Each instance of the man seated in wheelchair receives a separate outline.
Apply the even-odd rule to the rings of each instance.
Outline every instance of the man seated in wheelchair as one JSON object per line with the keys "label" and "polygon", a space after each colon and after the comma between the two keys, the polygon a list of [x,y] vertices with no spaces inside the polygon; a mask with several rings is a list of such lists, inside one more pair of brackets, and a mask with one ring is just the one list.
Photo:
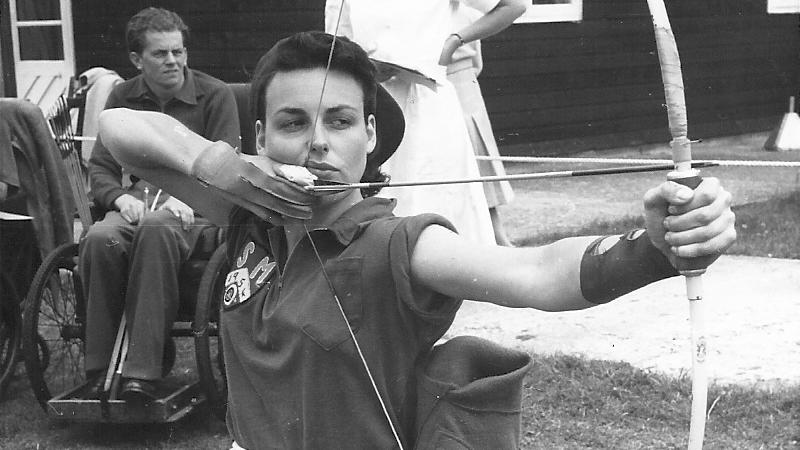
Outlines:
{"label": "man seated in wheelchair", "polygon": [[[164,347],[179,305],[178,276],[180,265],[188,260],[201,233],[211,223],[195,214],[192,208],[158,187],[132,176],[130,186],[124,187],[122,168],[98,138],[88,163],[91,191],[96,204],[107,211],[103,219],[92,226],[81,243],[79,265],[87,299],[86,348],[85,366],[90,382],[89,397],[98,396],[111,357],[117,331],[124,309],[130,341],[122,374],[125,379],[121,394],[123,398],[151,397],[155,390],[154,382],[161,378]],[[141,72],[137,76],[116,86],[108,97],[105,109],[120,108],[161,112],[176,119],[193,132],[213,141],[223,141],[235,147],[239,145],[240,129],[234,95],[225,83],[187,66],[188,28],[175,12],[151,7],[142,10],[131,18],[125,29],[130,61]]]}
{"label": "man seated in wheelchair", "polygon": [[[677,275],[678,258],[704,257],[707,266],[736,239],[729,195],[715,178],[704,179],[694,191],[671,181],[660,183],[643,194],[646,228],[620,236],[584,236],[569,238],[541,247],[515,248],[476,244],[458,235],[447,219],[434,213],[398,218],[392,212],[396,201],[354,188],[322,193],[313,189],[321,179],[333,184],[384,181],[379,165],[393,154],[403,135],[403,116],[393,98],[375,81],[375,70],[363,49],[345,38],[337,38],[328,70],[332,36],[309,31],[282,40],[263,56],[255,70],[251,90],[258,156],[238,155],[230,145],[201,138],[160,114],[126,110],[104,111],[100,118],[100,134],[116,157],[138,175],[166,186],[213,221],[226,227],[231,268],[226,279],[220,322],[228,389],[228,429],[241,448],[426,448],[438,448],[431,438],[456,435],[446,442],[467,442],[465,448],[511,448],[519,431],[519,408],[522,378],[530,360],[527,354],[515,359],[517,393],[484,390],[507,378],[494,375],[509,352],[496,351],[478,362],[474,346],[453,356],[451,342],[468,342],[457,338],[433,348],[453,321],[463,299],[553,311],[585,309],[603,303],[657,280]],[[451,405],[426,409],[448,399],[441,387],[459,386],[458,395]],[[451,371],[451,365],[467,365],[484,375]],[[425,431],[463,423],[459,429],[426,435]]]}

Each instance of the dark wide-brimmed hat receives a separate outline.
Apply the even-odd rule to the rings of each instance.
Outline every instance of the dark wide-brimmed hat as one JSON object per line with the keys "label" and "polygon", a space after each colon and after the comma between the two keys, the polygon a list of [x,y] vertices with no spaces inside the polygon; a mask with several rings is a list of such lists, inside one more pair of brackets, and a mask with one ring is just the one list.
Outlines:
{"label": "dark wide-brimmed hat", "polygon": [[368,156],[367,163],[375,166],[380,166],[393,154],[400,144],[404,136],[405,122],[402,110],[395,100],[383,86],[376,82],[377,86],[376,97],[376,134],[377,142],[375,150]]}
{"label": "dark wide-brimmed hat", "polygon": [[329,34],[318,31],[308,31],[294,34],[277,42],[259,59],[251,83],[251,99],[256,99],[251,105],[254,118],[263,117],[265,109],[264,91],[274,73],[316,67],[326,67],[331,47],[334,44],[334,55],[331,70],[349,74],[361,82],[374,83],[376,88],[375,109],[374,113],[376,121],[376,149],[367,156],[367,166],[375,168],[384,163],[395,151],[402,140],[405,129],[405,122],[402,110],[392,96],[375,80],[375,68],[364,50],[357,44],[342,36],[335,37]]}

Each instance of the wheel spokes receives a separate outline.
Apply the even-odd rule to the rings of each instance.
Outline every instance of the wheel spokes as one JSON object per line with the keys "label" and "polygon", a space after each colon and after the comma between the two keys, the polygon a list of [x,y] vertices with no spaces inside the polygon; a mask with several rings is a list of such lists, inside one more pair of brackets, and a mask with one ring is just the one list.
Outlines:
{"label": "wheel spokes", "polygon": [[52,394],[57,394],[82,382],[85,376],[83,369],[83,344],[81,340],[68,331],[76,326],[76,302],[75,281],[72,271],[65,268],[61,268],[48,279],[47,286],[42,292],[40,306],[38,313],[38,329],[39,365]]}

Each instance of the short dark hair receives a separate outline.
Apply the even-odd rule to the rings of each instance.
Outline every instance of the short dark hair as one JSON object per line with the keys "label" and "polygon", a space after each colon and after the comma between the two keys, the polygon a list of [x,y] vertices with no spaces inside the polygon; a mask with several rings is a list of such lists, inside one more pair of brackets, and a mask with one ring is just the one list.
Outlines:
{"label": "short dark hair", "polygon": [[[280,41],[261,57],[252,76],[250,96],[252,117],[256,120],[264,120],[266,112],[266,90],[276,73],[307,69],[326,68],[330,56],[330,71],[342,73],[353,77],[362,89],[363,97],[364,120],[375,114],[377,85],[375,79],[375,67],[361,47],[345,37],[337,36],[332,57],[330,54],[334,36],[318,31],[309,31],[295,34]],[[372,166],[368,163],[361,182],[380,182],[389,179],[386,175],[380,172],[380,168]],[[374,195],[379,190],[361,191],[364,196]]]}
{"label": "short dark hair", "polygon": [[[254,119],[263,120],[266,112],[265,97],[266,89],[276,73],[307,69],[326,68],[333,40],[333,35],[317,31],[297,33],[279,42],[259,60],[251,81],[251,107]],[[343,73],[352,76],[361,87],[364,95],[364,109],[365,119],[375,112],[376,87],[375,82],[375,68],[362,48],[345,37],[337,36],[333,54],[330,64],[330,71]]]}
{"label": "short dark hair", "polygon": [[152,7],[148,7],[140,11],[129,20],[126,26],[126,42],[129,52],[141,53],[145,45],[145,35],[148,31],[153,32],[163,32],[180,31],[182,35],[184,46],[187,45],[189,38],[189,28],[177,13],[162,8]]}

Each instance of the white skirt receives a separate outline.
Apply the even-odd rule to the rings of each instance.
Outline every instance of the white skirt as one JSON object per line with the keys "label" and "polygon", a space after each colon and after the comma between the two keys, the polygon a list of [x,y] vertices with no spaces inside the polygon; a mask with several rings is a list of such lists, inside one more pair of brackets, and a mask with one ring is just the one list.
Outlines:
{"label": "white skirt", "polygon": [[[470,67],[448,74],[448,78],[455,87],[464,115],[464,120],[471,139],[475,155],[496,157],[500,156],[485,104],[474,69]],[[513,199],[513,191],[508,181],[492,182],[483,184],[488,206],[493,207],[510,203]],[[503,163],[498,160],[477,160],[480,176],[505,176],[506,174]]]}
{"label": "white skirt", "polygon": [[[462,111],[454,88],[450,82],[440,83],[435,91],[420,85],[393,78],[383,84],[403,110],[406,122],[405,135],[398,149],[382,167],[384,172],[390,175],[392,182],[443,180],[479,177],[479,172],[470,138],[462,117]],[[398,205],[395,212],[399,217],[424,213],[437,213],[451,221],[462,237],[489,245],[496,245],[483,186],[479,183],[385,188],[378,194],[383,197],[398,198]]]}

